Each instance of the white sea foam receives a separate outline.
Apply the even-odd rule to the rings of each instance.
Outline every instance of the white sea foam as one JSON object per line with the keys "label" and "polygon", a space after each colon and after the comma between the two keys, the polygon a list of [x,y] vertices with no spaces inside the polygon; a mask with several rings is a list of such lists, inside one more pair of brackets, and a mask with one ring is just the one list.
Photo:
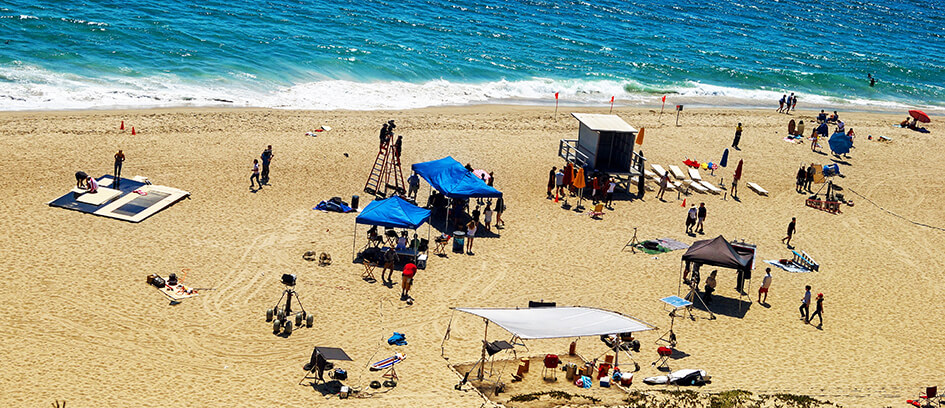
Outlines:
{"label": "white sea foam", "polygon": [[[388,110],[498,103],[551,106],[555,104],[554,93],[559,92],[559,103],[565,106],[608,106],[613,95],[618,106],[658,106],[663,93],[658,88],[631,81],[608,79],[556,80],[545,78],[516,81],[498,81],[479,83],[457,83],[443,80],[415,83],[394,81],[369,83],[340,80],[324,80],[280,87],[270,85],[251,74],[233,72],[229,81],[189,82],[171,74],[139,78],[127,76],[112,78],[93,78],[51,72],[38,67],[18,63],[0,68],[0,110],[42,110],[131,108],[197,106],[202,107],[266,107],[282,109],[349,110]],[[735,106],[768,107],[775,106],[783,91],[738,89],[690,82],[667,90],[667,105],[684,104],[702,106]],[[847,107],[852,109],[899,110],[914,107],[892,102],[859,99],[845,100],[824,96],[799,93],[801,105],[807,108]],[[932,106],[916,106],[930,113],[944,113],[945,108]]]}

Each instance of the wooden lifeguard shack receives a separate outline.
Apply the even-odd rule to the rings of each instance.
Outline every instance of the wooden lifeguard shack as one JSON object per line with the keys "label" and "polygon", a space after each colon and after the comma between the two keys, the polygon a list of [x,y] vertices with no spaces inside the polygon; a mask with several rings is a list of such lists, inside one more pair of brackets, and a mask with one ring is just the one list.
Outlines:
{"label": "wooden lifeguard shack", "polygon": [[559,144],[559,156],[578,167],[582,167],[590,171],[595,170],[604,172],[619,179],[618,185],[626,189],[630,177],[636,174],[635,167],[639,158],[633,149],[638,130],[627,123],[617,115],[607,114],[573,113],[571,114],[579,123],[578,139],[560,139]]}

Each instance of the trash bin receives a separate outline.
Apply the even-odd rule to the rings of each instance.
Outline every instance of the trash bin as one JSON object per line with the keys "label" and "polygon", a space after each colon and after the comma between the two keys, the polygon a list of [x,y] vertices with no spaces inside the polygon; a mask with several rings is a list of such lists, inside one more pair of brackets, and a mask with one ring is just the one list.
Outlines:
{"label": "trash bin", "polygon": [[351,208],[357,210],[359,205],[359,196],[357,195],[352,195],[351,202]]}
{"label": "trash bin", "polygon": [[454,253],[463,253],[464,251],[465,232],[461,231],[454,231],[453,234],[453,249],[452,247]]}

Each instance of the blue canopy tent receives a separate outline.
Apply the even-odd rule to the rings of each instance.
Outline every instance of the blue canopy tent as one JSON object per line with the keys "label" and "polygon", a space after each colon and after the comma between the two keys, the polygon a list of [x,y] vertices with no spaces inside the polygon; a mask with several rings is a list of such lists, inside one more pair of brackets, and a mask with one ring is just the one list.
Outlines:
{"label": "blue canopy tent", "polygon": [[828,142],[829,146],[831,150],[836,155],[844,155],[850,152],[853,145],[852,138],[842,132],[835,132],[830,138]]}
{"label": "blue canopy tent", "polygon": [[475,197],[492,198],[502,197],[502,193],[493,187],[488,185],[452,157],[449,156],[435,161],[412,164],[412,170],[429,183],[432,187],[447,197],[451,198],[466,199]]}
{"label": "blue canopy tent", "polygon": [[[412,164],[411,169],[429,183],[432,189],[436,189],[446,197],[465,200],[471,198],[497,198],[503,196],[500,191],[489,185],[450,156],[441,159],[427,162]],[[449,207],[447,207],[446,220],[449,220]]]}
{"label": "blue canopy tent", "polygon": [[386,199],[372,201],[360,212],[356,218],[353,247],[353,259],[357,259],[355,254],[356,250],[357,224],[363,224],[377,226],[382,226],[388,228],[402,228],[415,230],[430,219],[431,211],[417,206],[398,196],[394,196]]}

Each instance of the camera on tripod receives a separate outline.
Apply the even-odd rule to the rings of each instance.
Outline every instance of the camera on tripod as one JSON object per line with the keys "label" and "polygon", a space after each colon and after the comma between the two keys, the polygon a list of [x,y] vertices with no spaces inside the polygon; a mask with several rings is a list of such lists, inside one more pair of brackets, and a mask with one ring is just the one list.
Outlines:
{"label": "camera on tripod", "polygon": [[[268,309],[266,313],[266,321],[273,323],[272,329],[274,334],[278,334],[282,332],[287,336],[291,334],[296,326],[300,327],[304,324],[307,327],[312,327],[314,323],[314,315],[306,313],[294,288],[297,282],[297,277],[293,274],[283,274],[281,278],[281,282],[285,287],[282,296],[276,304],[274,308]],[[292,305],[293,297],[301,311],[293,314]],[[285,306],[280,306],[284,298],[285,300]]]}

